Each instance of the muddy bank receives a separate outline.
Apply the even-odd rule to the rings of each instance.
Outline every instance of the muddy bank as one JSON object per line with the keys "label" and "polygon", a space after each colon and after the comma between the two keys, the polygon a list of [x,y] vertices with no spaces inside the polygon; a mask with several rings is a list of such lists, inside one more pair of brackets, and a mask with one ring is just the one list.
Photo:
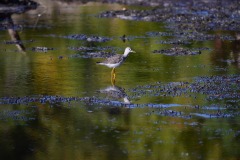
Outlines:
{"label": "muddy bank", "polygon": [[177,2],[171,2],[171,5],[166,6],[162,5],[149,10],[118,10],[106,11],[100,14],[99,17],[118,18],[130,20],[137,20],[157,22],[161,22],[166,23],[168,28],[176,31],[187,30],[201,32],[201,31],[224,30],[229,30],[240,31],[240,20],[239,22],[240,15],[239,11],[240,9],[240,5],[238,1],[223,2],[221,3],[209,1],[210,2],[201,1],[192,3],[186,2],[179,3]]}
{"label": "muddy bank", "polygon": [[70,46],[72,47],[68,47],[68,49],[76,51],[78,51],[78,53],[76,54],[70,55],[69,58],[108,58],[116,54],[116,48],[112,47],[108,46],[110,47],[100,47],[102,46],[94,47],[90,47],[82,46],[78,47]]}
{"label": "muddy bank", "polygon": [[156,53],[163,54],[171,56],[176,55],[196,55],[201,54],[201,51],[199,50],[194,50],[186,49],[178,47],[175,47],[168,49],[154,50],[153,53]]}
{"label": "muddy bank", "polygon": [[71,35],[63,36],[63,38],[65,38],[75,40],[83,40],[89,42],[106,42],[112,40],[111,38],[101,36],[91,35],[90,36],[83,34],[75,34]]}
{"label": "muddy bank", "polygon": [[[35,106],[41,104],[47,104],[53,107],[62,104],[66,104],[70,107],[76,105],[76,102],[81,104],[99,106],[137,108],[141,108],[146,107],[159,110],[157,110],[158,115],[185,118],[192,118],[192,116],[196,116],[206,118],[219,118],[239,116],[238,107],[237,107],[240,101],[240,79],[239,75],[231,75],[229,76],[221,76],[197,77],[191,82],[172,82],[166,83],[160,82],[134,87],[136,88],[125,89],[118,86],[112,86],[96,91],[96,95],[91,97],[67,97],[55,95],[40,95],[36,96],[14,97],[4,97],[0,98],[0,104],[9,105],[20,105]],[[184,97],[196,99],[208,102],[208,105],[196,104],[197,105],[179,104],[143,103],[134,103],[137,99],[145,97]]]}
{"label": "muddy bank", "polygon": [[22,13],[23,13],[27,11],[32,9],[36,9],[37,8],[39,4],[34,1],[26,0],[4,0],[6,1],[1,1],[0,4],[0,16],[12,14],[19,13],[17,14]]}
{"label": "muddy bank", "polygon": [[205,100],[209,101],[213,101],[215,100],[219,102],[222,101],[225,103],[234,103],[236,104],[240,102],[240,76],[238,75],[233,75],[229,76],[212,76],[200,77],[196,77],[193,82],[173,82],[167,83],[157,82],[154,84],[147,85],[143,86],[139,86],[129,91],[134,92],[132,98],[146,96],[162,96],[166,97],[167,96],[174,97],[178,96],[195,97],[197,98],[200,94],[205,96]]}
{"label": "muddy bank", "polygon": [[[123,10],[111,10],[100,13],[99,16],[101,18],[117,18],[134,21],[142,21],[157,22],[164,23],[167,30],[166,32],[151,32],[147,33],[147,36],[156,37],[164,36],[165,37],[170,37],[166,40],[157,43],[162,44],[179,45],[177,48],[173,47],[163,50],[154,50],[153,53],[163,53],[167,55],[196,55],[201,53],[201,50],[197,49],[192,50],[188,49],[178,49],[180,48],[184,48],[180,45],[186,45],[194,43],[197,41],[206,41],[221,40],[234,41],[238,39],[238,34],[240,31],[240,2],[238,1],[176,1],[172,0],[167,2],[161,1],[154,1],[153,3],[157,5],[151,9],[145,9],[133,10],[124,8]],[[138,1],[135,1],[135,5],[142,2]],[[150,1],[149,4],[142,4],[145,5],[152,6]]]}

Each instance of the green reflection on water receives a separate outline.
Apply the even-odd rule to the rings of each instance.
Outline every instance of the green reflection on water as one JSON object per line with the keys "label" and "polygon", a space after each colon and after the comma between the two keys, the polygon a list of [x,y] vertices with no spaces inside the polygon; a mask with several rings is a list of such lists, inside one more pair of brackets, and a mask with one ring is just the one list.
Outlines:
{"label": "green reflection on water", "polygon": [[[46,9],[42,8],[36,11],[31,11],[23,15],[12,16],[16,23],[28,25],[19,33],[26,48],[26,54],[18,53],[15,45],[0,44],[1,48],[0,59],[1,66],[0,71],[0,93],[1,97],[10,96],[18,97],[38,95],[53,95],[83,97],[97,96],[96,91],[111,85],[110,76],[110,69],[95,64],[99,59],[70,58],[70,55],[78,53],[78,51],[71,50],[67,47],[90,46],[115,46],[120,54],[126,46],[131,46],[137,53],[131,54],[123,65],[116,69],[117,75],[116,85],[124,88],[128,94],[129,90],[139,85],[146,85],[159,81],[164,82],[193,81],[194,76],[202,76],[240,74],[238,64],[228,64],[219,60],[224,59],[231,59],[231,50],[236,51],[236,43],[214,41],[208,42],[198,42],[189,47],[219,47],[213,51],[205,51],[200,55],[195,56],[171,57],[151,53],[153,50],[168,47],[168,45],[158,44],[158,40],[163,40],[167,37],[140,38],[150,31],[166,31],[163,24],[146,22],[136,22],[117,19],[98,19],[95,15],[104,10],[113,9],[122,9],[123,6],[114,4],[110,5],[95,3],[84,5],[72,5],[62,6],[53,2],[40,19],[35,29],[28,27],[35,23],[37,13]],[[0,132],[1,138],[0,153],[4,159],[65,159],[238,159],[240,156],[238,152],[239,144],[239,117],[226,119],[182,118],[163,116],[159,114],[159,110],[155,108],[131,108],[94,105],[88,105],[84,103],[71,102],[67,103],[51,104],[31,103],[27,105],[1,105],[1,115],[2,115]],[[146,97],[133,98],[133,103],[154,103],[192,105],[208,105],[203,96],[199,98],[189,97]],[[97,43],[66,39],[61,37],[70,34],[82,34],[112,37],[112,41],[105,43]],[[140,37],[124,43],[119,37],[125,34]],[[39,47],[55,48],[47,52],[33,52],[32,47]],[[1,40],[9,40],[9,35],[4,31],[0,31]],[[191,112],[191,109],[187,108],[172,108],[186,112]]]}
{"label": "green reflection on water", "polygon": [[[187,120],[179,118],[168,118],[155,115],[156,110],[144,108],[137,109],[119,108],[110,107],[98,108],[97,106],[85,107],[77,104],[70,107],[58,105],[51,108],[47,105],[38,106],[33,115],[37,120],[19,124],[19,121],[9,121],[1,124],[1,156],[15,158],[19,156],[26,158],[44,159],[50,157],[53,159],[117,159],[142,159],[146,158],[151,159],[179,159],[212,159],[238,157],[239,155],[237,147],[232,148],[232,146],[239,146],[238,139],[235,134],[236,132],[235,127],[230,126],[226,120],[221,120],[219,125],[219,120],[206,120],[202,119],[196,120]],[[20,109],[18,106],[14,109]],[[147,115],[146,113],[153,113]]]}

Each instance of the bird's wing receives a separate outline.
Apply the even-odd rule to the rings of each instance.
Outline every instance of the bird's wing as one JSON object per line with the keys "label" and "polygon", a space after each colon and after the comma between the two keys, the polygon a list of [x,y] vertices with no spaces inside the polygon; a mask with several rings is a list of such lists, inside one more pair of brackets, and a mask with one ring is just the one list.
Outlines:
{"label": "bird's wing", "polygon": [[103,63],[109,63],[110,64],[117,63],[121,61],[121,59],[123,59],[122,55],[118,54],[115,55],[106,59]]}

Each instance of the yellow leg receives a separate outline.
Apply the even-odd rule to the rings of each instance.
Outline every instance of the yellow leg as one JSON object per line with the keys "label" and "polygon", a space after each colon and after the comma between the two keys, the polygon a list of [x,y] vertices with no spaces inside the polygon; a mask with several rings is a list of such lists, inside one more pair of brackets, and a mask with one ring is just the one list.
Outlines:
{"label": "yellow leg", "polygon": [[111,72],[111,77],[115,79],[116,77],[115,72],[115,68],[113,68]]}
{"label": "yellow leg", "polygon": [[111,72],[111,81],[112,85],[115,85],[116,74],[115,73],[115,68],[113,68]]}
{"label": "yellow leg", "polygon": [[113,72],[114,68],[113,68],[111,72],[111,76],[112,76],[114,71]]}
{"label": "yellow leg", "polygon": [[115,81],[116,76],[115,72],[115,68],[113,68],[113,77]]}
{"label": "yellow leg", "polygon": [[111,78],[111,82],[112,86],[115,86],[115,80],[112,76]]}

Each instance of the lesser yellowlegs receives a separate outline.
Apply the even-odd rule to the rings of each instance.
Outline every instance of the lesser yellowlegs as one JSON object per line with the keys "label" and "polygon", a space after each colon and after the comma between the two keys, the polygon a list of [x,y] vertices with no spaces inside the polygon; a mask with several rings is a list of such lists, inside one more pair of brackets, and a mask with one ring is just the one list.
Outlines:
{"label": "lesser yellowlegs", "polygon": [[127,47],[125,50],[124,54],[117,54],[113,56],[106,59],[105,61],[101,62],[97,62],[98,64],[108,66],[106,67],[113,68],[111,72],[111,76],[113,76],[112,78],[116,79],[115,78],[115,68],[121,65],[126,59],[129,54],[129,53],[134,52],[130,47]]}

